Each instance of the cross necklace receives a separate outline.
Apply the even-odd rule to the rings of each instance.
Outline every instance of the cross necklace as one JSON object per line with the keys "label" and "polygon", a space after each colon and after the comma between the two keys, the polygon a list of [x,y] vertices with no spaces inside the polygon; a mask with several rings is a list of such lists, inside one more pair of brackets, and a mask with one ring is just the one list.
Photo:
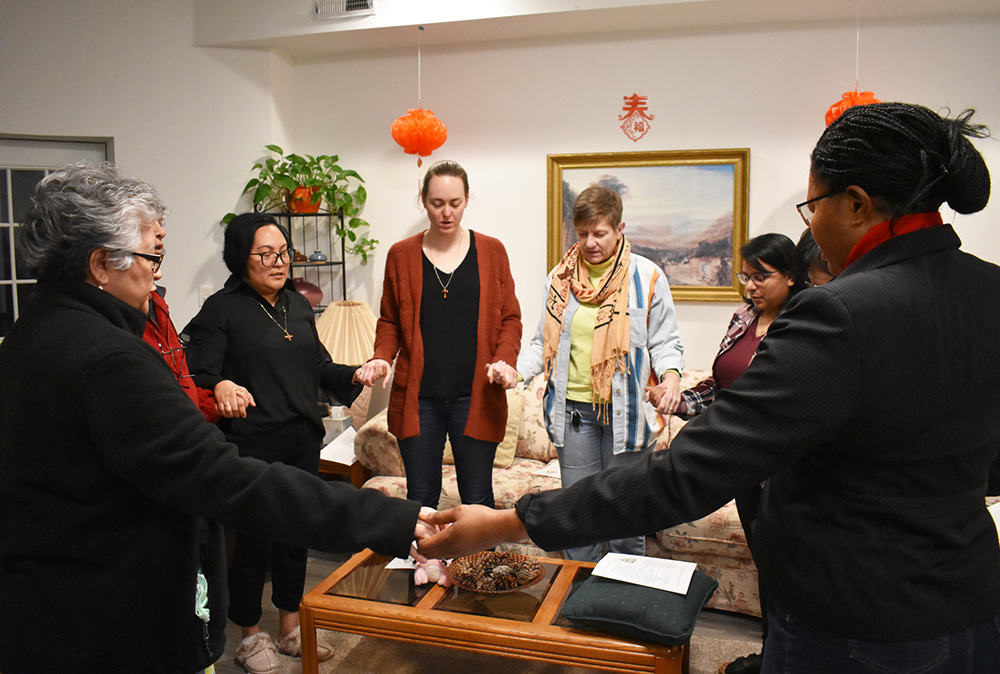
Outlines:
{"label": "cross necklace", "polygon": [[[460,266],[461,261],[459,258],[459,265],[456,265],[456,269],[453,269],[448,279],[447,283],[443,283],[438,269],[433,260],[431,260],[429,255],[427,255],[428,259],[431,263],[438,282],[441,287],[442,298],[446,301],[449,292],[448,287],[453,279],[457,270],[457,267]],[[460,236],[458,247],[458,255],[461,257],[464,231]]]}
{"label": "cross necklace", "polygon": [[265,313],[275,324],[280,329],[284,332],[284,338],[290,342],[294,336],[287,331],[287,310],[283,306],[282,308],[284,320],[284,327],[276,321],[272,314],[268,311],[264,305],[258,302]]}

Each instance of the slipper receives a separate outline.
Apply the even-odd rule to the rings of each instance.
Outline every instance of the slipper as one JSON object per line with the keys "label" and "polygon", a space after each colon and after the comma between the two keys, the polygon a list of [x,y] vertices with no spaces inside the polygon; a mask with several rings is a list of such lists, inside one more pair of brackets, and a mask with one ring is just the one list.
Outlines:
{"label": "slipper", "polygon": [[280,669],[280,660],[277,649],[269,634],[265,632],[259,632],[243,639],[238,646],[234,659],[237,664],[241,665],[248,674],[275,674]]}
{"label": "slipper", "polygon": [[[278,646],[278,650],[282,653],[296,657],[301,657],[301,643],[300,628],[296,627],[293,631],[279,641]],[[334,654],[332,646],[322,638],[317,635],[317,662],[324,662],[332,658]]]}

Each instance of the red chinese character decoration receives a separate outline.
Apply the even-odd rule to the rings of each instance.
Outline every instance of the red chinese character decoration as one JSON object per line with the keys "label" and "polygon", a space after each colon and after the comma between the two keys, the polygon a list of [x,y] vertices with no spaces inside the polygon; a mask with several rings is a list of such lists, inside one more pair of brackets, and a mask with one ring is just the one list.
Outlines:
{"label": "red chinese character decoration", "polygon": [[842,96],[841,100],[831,105],[826,113],[825,118],[826,125],[828,126],[842,114],[848,108],[858,105],[863,105],[883,102],[875,98],[872,91],[859,92],[856,90],[845,92]]}
{"label": "red chinese character decoration", "polygon": [[629,138],[636,142],[647,133],[650,127],[649,123],[655,116],[647,113],[647,96],[634,95],[624,97],[623,114],[618,116],[618,120],[624,120],[620,127]]}
{"label": "red chinese character decoration", "polygon": [[[435,117],[432,111],[420,108],[409,109],[407,114],[396,119],[392,125],[391,130],[392,137],[404,150],[408,154],[416,154],[422,157],[428,156],[445,142],[447,138],[447,128],[441,120]],[[422,160],[418,158],[418,166],[422,165]]]}

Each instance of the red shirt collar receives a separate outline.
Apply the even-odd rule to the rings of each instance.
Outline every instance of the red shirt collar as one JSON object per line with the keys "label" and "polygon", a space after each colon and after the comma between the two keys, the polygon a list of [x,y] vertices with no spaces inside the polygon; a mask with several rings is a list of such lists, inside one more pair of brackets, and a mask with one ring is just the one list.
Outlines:
{"label": "red shirt collar", "polygon": [[918,213],[900,217],[890,224],[889,220],[884,221],[871,228],[853,247],[846,261],[845,268],[871,250],[897,236],[943,224],[941,213],[935,212]]}

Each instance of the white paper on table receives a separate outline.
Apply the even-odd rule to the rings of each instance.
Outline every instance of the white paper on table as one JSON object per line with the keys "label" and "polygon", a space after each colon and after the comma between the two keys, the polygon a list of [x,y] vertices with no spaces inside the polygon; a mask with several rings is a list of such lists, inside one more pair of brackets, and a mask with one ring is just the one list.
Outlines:
{"label": "white paper on table", "polygon": [[325,460],[344,465],[352,465],[356,460],[354,449],[354,443],[356,432],[352,425],[348,427],[320,451],[320,458]]}
{"label": "white paper on table", "polygon": [[410,557],[405,559],[399,558],[395,558],[385,565],[385,569],[406,569],[413,570],[416,566],[416,562]]}
{"label": "white paper on table", "polygon": [[998,530],[998,536],[1000,536],[1000,501],[988,507],[988,509],[993,517]]}
{"label": "white paper on table", "polygon": [[532,472],[532,474],[550,477],[561,477],[560,469],[558,459],[553,459],[544,466]]}
{"label": "white paper on table", "polygon": [[593,575],[686,595],[696,566],[696,563],[616,553],[608,553],[596,566],[592,572]]}

